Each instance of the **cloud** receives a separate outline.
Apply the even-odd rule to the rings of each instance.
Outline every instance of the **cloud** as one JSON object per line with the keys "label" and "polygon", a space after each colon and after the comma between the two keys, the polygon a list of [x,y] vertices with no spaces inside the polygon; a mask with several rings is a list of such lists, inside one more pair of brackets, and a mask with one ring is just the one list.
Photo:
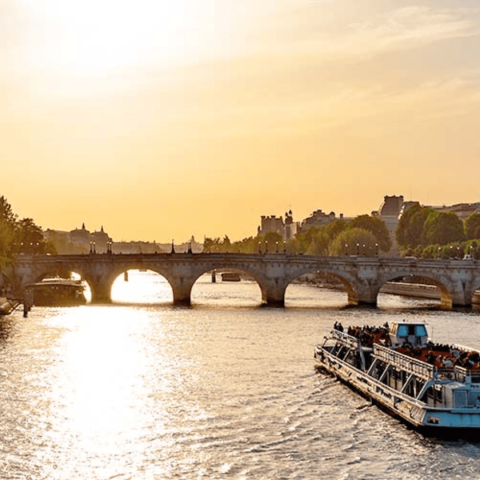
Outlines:
{"label": "cloud", "polygon": [[408,49],[426,45],[450,39],[474,36],[479,34],[478,27],[471,18],[468,11],[460,9],[454,10],[438,10],[426,7],[404,7],[385,16],[378,17],[373,21],[353,25],[349,34],[340,45],[346,52],[350,51],[356,54],[370,55],[387,52],[387,51]]}
{"label": "cloud", "polygon": [[[478,36],[480,32],[478,23],[479,11],[475,9],[459,8],[453,9],[441,9],[423,6],[409,6],[382,13],[374,14],[370,13],[370,19],[363,21],[338,24],[333,28],[320,19],[323,12],[324,2],[307,2],[302,9],[296,11],[297,27],[294,31],[292,23],[285,19],[276,24],[280,27],[275,38],[284,40],[277,44],[276,51],[288,51],[292,53],[313,55],[317,57],[331,60],[340,59],[366,59],[386,53],[419,48],[443,41]],[[326,2],[332,4],[329,11],[340,7],[330,2]],[[281,31],[288,28],[290,36]],[[318,3],[318,8],[313,8]]]}

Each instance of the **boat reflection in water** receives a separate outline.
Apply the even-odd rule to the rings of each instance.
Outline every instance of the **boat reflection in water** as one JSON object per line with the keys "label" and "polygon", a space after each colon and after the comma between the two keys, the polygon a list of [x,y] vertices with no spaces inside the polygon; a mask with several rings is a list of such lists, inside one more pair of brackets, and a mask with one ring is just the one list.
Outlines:
{"label": "boat reflection in water", "polygon": [[428,434],[454,436],[480,433],[480,373],[479,368],[480,352],[457,345],[434,344],[429,339],[425,322],[394,323],[391,328],[387,324],[382,327],[349,327],[348,332],[343,332],[341,325],[336,325],[323,344],[316,346],[314,355],[318,365],[385,409],[414,427]]}
{"label": "boat reflection in water", "polygon": [[87,303],[85,295],[85,286],[81,280],[55,278],[46,280],[36,283],[27,285],[25,291],[32,294],[32,303],[36,306],[72,306],[83,305]]}

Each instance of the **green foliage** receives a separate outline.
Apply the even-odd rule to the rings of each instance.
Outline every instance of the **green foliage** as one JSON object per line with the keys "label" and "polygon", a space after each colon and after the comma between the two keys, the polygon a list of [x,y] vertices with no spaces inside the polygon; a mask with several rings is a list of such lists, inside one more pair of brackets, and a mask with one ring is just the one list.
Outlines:
{"label": "green foliage", "polygon": [[32,219],[28,218],[25,218],[17,222],[15,239],[18,250],[19,251],[26,254],[55,253],[52,245],[45,241],[43,234],[42,229],[36,225]]}
{"label": "green foliage", "polygon": [[[424,247],[431,245],[447,245],[454,242],[458,242],[464,240],[464,228],[463,223],[455,213],[451,212],[440,212],[430,208],[416,205],[408,210],[400,219],[397,229],[396,234],[398,244],[405,250],[409,248]],[[432,255],[431,251],[428,255]]]}
{"label": "green foliage", "polygon": [[55,253],[53,245],[45,241],[41,227],[36,226],[32,219],[26,218],[19,220],[17,215],[13,213],[13,209],[3,195],[0,199],[0,270],[4,268],[13,262],[16,255],[20,253],[30,254]]}
{"label": "green foliage", "polygon": [[460,219],[454,212],[446,212],[430,211],[425,221],[422,234],[422,245],[425,246],[435,244],[444,245],[463,240],[464,236],[463,222]]}
{"label": "green foliage", "polygon": [[443,259],[462,259],[467,254],[472,255],[474,259],[480,259],[480,240],[468,240],[470,241],[456,242],[445,245],[434,244],[426,246],[427,247],[418,246],[414,248],[410,247],[403,251],[403,256],[415,256],[418,258]]}
{"label": "green foliage", "polygon": [[322,227],[322,231],[327,235],[330,240],[333,240],[348,227],[349,224],[343,219],[338,219]]}
{"label": "green foliage", "polygon": [[389,233],[385,223],[383,220],[377,217],[373,217],[368,215],[362,215],[355,218],[349,223],[348,228],[354,229],[355,228],[360,228],[369,231],[374,235],[380,250],[384,252],[388,252],[392,245]]}
{"label": "green foliage", "polygon": [[[376,255],[379,250],[388,251],[391,243],[386,226],[383,220],[365,215],[350,222],[340,219],[323,226],[311,226],[305,231],[296,235],[294,239],[286,243],[280,234],[274,231],[270,231],[263,235],[255,237],[250,237],[237,242],[231,242],[226,235],[223,240],[219,238],[205,238],[204,245],[204,252],[258,253],[281,253],[285,252],[291,254],[305,253],[311,255],[327,255],[331,254],[344,255],[344,247],[331,247],[337,238],[350,239],[347,243],[351,244],[352,250],[351,254],[355,254],[357,240],[361,255]],[[345,245],[345,240],[340,240],[337,244]]]}
{"label": "green foliage", "polygon": [[4,196],[0,196],[0,219],[4,221],[7,227],[14,228],[15,224],[17,220],[17,215],[13,213],[12,207],[5,198]]}
{"label": "green foliage", "polygon": [[321,230],[314,238],[312,238],[306,250],[306,254],[317,255],[324,255],[328,254],[328,250],[329,246],[331,240],[327,233]]}
{"label": "green foliage", "polygon": [[329,251],[330,254],[339,256],[344,255],[363,255],[372,256],[376,254],[377,239],[372,232],[363,228],[356,227],[345,230],[337,236],[330,246]]}
{"label": "green foliage", "polygon": [[471,239],[480,239],[480,213],[475,213],[466,218],[465,223],[465,230],[466,238],[470,240]]}
{"label": "green foliage", "polygon": [[428,258],[432,259],[439,258],[441,247],[437,244],[433,244],[435,245],[430,245],[424,248],[419,256],[418,254],[415,256],[418,256],[422,258]]}
{"label": "green foliage", "polygon": [[427,218],[431,212],[435,210],[417,205],[415,205],[410,208],[401,216],[396,232],[396,236],[399,246],[404,248],[411,247],[416,247],[422,245],[424,224]]}

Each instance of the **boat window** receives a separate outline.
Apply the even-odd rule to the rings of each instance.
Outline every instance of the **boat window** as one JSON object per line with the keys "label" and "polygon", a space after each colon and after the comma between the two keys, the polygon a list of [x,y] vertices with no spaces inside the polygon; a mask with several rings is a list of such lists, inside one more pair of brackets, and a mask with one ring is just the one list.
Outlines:
{"label": "boat window", "polygon": [[423,325],[417,325],[416,328],[416,336],[423,337],[423,336],[427,336],[427,332],[425,326]]}
{"label": "boat window", "polygon": [[408,325],[399,325],[398,328],[397,332],[397,336],[401,337],[405,337],[408,336]]}

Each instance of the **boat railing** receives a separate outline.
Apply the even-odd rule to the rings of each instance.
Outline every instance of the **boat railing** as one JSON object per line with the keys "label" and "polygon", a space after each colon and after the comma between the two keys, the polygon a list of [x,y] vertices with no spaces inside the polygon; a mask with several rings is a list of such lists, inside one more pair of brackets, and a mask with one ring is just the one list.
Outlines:
{"label": "boat railing", "polygon": [[384,347],[374,343],[373,355],[378,359],[388,364],[395,365],[405,371],[426,379],[445,380],[456,381],[467,384],[474,383],[480,383],[480,372],[475,371],[459,366],[444,368],[438,368],[409,356]]}
{"label": "boat railing", "polygon": [[355,348],[355,349],[359,347],[358,338],[352,336],[347,333],[337,330],[333,329],[331,333],[332,337],[337,340],[343,343],[349,347],[351,348]]}
{"label": "boat railing", "polygon": [[373,345],[373,355],[378,359],[388,364],[396,365],[400,368],[405,371],[426,379],[431,379],[434,375],[435,368],[431,365],[385,347],[375,344]]}
{"label": "boat railing", "polygon": [[473,383],[477,384],[480,383],[480,372],[471,370],[460,366],[455,366],[450,368],[438,370],[438,378],[446,378],[460,382],[468,384]]}

